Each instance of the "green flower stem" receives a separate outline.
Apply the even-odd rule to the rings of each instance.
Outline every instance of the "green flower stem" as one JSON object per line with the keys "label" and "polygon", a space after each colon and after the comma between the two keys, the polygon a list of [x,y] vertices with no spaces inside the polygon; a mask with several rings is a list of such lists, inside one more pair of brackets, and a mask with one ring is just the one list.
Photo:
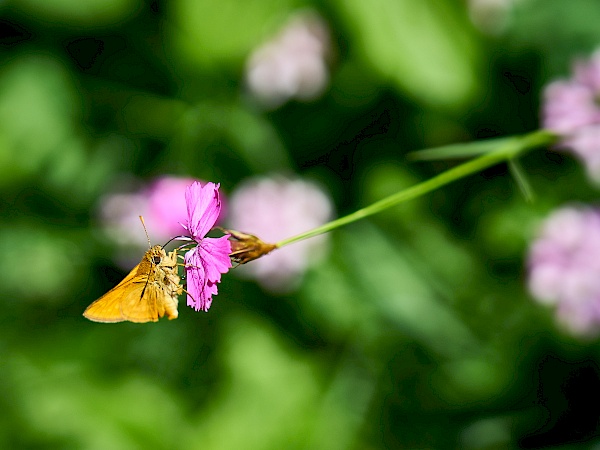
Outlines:
{"label": "green flower stem", "polygon": [[545,130],[540,130],[508,141],[503,138],[498,149],[450,169],[425,181],[387,197],[355,212],[303,233],[283,240],[276,243],[276,247],[281,247],[328,232],[332,230],[375,214],[402,202],[416,198],[430,192],[454,181],[475,173],[479,172],[503,161],[510,161],[515,158],[534,148],[553,144],[558,139],[555,135]]}

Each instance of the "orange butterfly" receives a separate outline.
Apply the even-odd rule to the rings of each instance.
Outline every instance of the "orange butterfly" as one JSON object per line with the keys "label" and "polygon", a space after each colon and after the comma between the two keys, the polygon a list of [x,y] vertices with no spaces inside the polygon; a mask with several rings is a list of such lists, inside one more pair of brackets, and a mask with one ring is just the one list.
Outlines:
{"label": "orange butterfly", "polygon": [[83,315],[92,321],[109,323],[127,321],[142,323],[157,320],[165,315],[170,319],[178,318],[178,297],[183,291],[177,271],[177,251],[166,253],[162,246],[156,245],[147,251],[139,264],[115,287],[88,306]]}

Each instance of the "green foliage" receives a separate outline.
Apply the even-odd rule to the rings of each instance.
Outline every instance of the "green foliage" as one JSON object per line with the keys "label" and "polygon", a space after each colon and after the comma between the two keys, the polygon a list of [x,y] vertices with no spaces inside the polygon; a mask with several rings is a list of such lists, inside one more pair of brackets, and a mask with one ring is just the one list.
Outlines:
{"label": "green foliage", "polygon": [[171,16],[175,27],[169,37],[173,42],[181,63],[185,66],[196,64],[208,70],[224,65],[239,67],[248,53],[268,35],[276,31],[279,24],[295,8],[302,7],[302,3],[293,0],[281,1],[266,0],[241,3],[234,0],[225,0],[218,2],[207,0],[182,0],[169,5]]}
{"label": "green foliage", "polygon": [[[522,159],[517,182],[502,165],[332,233],[328,256],[307,273],[298,291],[275,296],[232,273],[225,275],[209,314],[196,313],[181,303],[179,320],[146,325],[90,323],[80,316],[85,307],[125,275],[113,258],[121,250],[102,233],[98,206],[103,196],[128,183],[173,173],[222,183],[226,195],[247,176],[287,172],[318,180],[333,196],[340,216],[429,178],[456,163],[449,158],[470,156],[456,142],[527,133],[536,128],[540,89],[547,80],[567,72],[572,56],[588,52],[600,42],[599,7],[595,1],[521,0],[512,11],[503,34],[488,36],[470,24],[464,2],[449,0],[397,0],[314,2],[257,0],[252,2],[181,0],[143,3],[131,0],[57,1],[13,0],[0,6],[0,270],[3,278],[0,389],[0,448],[205,449],[517,448],[531,434],[530,447],[592,438],[594,425],[568,435],[557,418],[573,370],[598,372],[597,342],[579,342],[558,330],[549,311],[531,301],[524,287],[525,253],[539,220],[560,204],[598,198],[577,162],[565,155],[536,150]],[[315,102],[289,102],[274,111],[262,110],[246,93],[243,70],[250,51],[275,33],[293,11],[316,8],[332,29],[331,80],[327,91]],[[406,154],[433,145],[440,147],[419,155],[428,162],[411,160]],[[535,201],[526,204],[518,185],[533,192]],[[529,89],[522,90],[507,73],[522,77]],[[475,152],[489,152],[488,141],[481,141]]]}
{"label": "green foliage", "polygon": [[444,107],[459,111],[466,106],[470,106],[480,93],[481,86],[478,81],[481,52],[475,34],[465,16],[450,2],[442,0],[428,0],[416,2],[408,0],[380,0],[368,2],[355,1],[337,1],[340,14],[347,24],[352,42],[366,63],[370,65],[411,97],[415,97],[417,101],[433,108]]}

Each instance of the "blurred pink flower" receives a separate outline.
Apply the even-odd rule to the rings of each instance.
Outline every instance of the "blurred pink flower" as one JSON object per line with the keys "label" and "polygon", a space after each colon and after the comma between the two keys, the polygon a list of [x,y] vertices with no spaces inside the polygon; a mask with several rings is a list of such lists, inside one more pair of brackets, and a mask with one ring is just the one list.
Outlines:
{"label": "blurred pink flower", "polygon": [[184,177],[162,176],[133,192],[109,194],[101,200],[100,212],[104,227],[116,241],[125,245],[134,243],[147,247],[147,241],[138,216],[143,215],[151,240],[160,243],[181,234],[181,224],[186,220],[187,214],[185,199],[185,188],[196,180],[192,178]]}
{"label": "blurred pink flower", "polygon": [[542,123],[545,128],[561,135],[562,139],[558,146],[570,149],[584,161],[588,174],[593,181],[600,182],[600,105],[598,101],[600,94],[600,51],[596,51],[589,60],[579,60],[574,64],[572,79],[555,81],[546,86],[543,96],[542,111]]}
{"label": "blurred pink flower", "polygon": [[247,62],[246,73],[247,85],[252,94],[267,107],[275,108],[292,98],[303,100],[311,100],[317,98],[324,91],[329,79],[326,59],[330,51],[329,33],[326,25],[320,17],[313,13],[302,13],[293,18],[285,25],[280,34],[254,51]]}
{"label": "blurred pink flower", "polygon": [[594,92],[587,86],[576,82],[559,80],[551,83],[544,89],[543,120],[544,127],[561,134],[567,134],[575,133],[582,128],[597,123],[600,118],[600,110],[595,103],[594,96]]}
{"label": "blurred pink flower", "polygon": [[595,92],[600,92],[600,49],[594,52],[589,60],[585,60],[579,59],[575,61],[573,69],[574,76],[573,77],[575,81],[583,85],[587,86]]}
{"label": "blurred pink flower", "polygon": [[220,214],[221,206],[219,195],[219,185],[209,182],[203,186],[198,182],[194,182],[185,190],[185,202],[187,206],[187,219],[184,226],[197,245],[185,254],[185,260],[187,279],[187,305],[195,308],[196,311],[201,310],[208,311],[212,302],[212,295],[217,295],[217,285],[221,280],[221,275],[231,268],[230,255],[232,246],[228,240],[229,235],[225,235],[219,238],[211,238],[205,237],[215,224]]}
{"label": "blurred pink flower", "polygon": [[164,176],[154,180],[145,191],[148,201],[148,216],[146,219],[158,233],[166,238],[170,238],[181,234],[181,225],[186,220],[187,212],[185,197],[186,188],[196,180],[192,178],[181,178]]}
{"label": "blurred pink flower", "polygon": [[[230,228],[257,236],[265,241],[273,243],[319,226],[331,219],[333,209],[330,199],[317,185],[308,181],[279,178],[255,178],[242,183],[232,195],[230,199]],[[291,291],[296,287],[307,267],[325,252],[328,236],[322,235],[298,242],[274,251],[237,269],[235,273],[241,273],[257,279],[265,288],[275,292]]]}
{"label": "blurred pink flower", "polygon": [[558,320],[570,331],[576,335],[593,336],[600,333],[600,211],[592,208],[574,207],[566,207],[556,211],[547,218],[543,224],[538,237],[531,247],[529,253],[529,273],[528,284],[530,292],[541,303],[556,307]]}

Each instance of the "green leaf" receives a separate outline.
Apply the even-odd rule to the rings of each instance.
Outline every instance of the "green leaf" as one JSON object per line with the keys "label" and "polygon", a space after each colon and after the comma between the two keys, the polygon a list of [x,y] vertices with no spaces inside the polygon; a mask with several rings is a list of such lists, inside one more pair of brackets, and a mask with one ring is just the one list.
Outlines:
{"label": "green leaf", "polygon": [[507,137],[497,138],[458,144],[454,144],[415,151],[407,154],[407,158],[414,160],[442,160],[456,158],[467,158],[487,153],[494,151],[503,146],[513,142],[517,142],[519,137]]}
{"label": "green leaf", "polygon": [[30,15],[34,16],[43,20],[51,21],[55,24],[60,23],[79,25],[96,26],[96,27],[121,21],[125,19],[141,8],[141,2],[137,0],[54,0],[50,1],[42,0],[17,0],[16,4]]}
{"label": "green leaf", "polygon": [[378,311],[381,317],[396,324],[409,336],[435,351],[450,357],[458,357],[478,348],[479,344],[476,338],[449,305],[451,298],[451,292],[438,292],[429,280],[423,277],[411,259],[409,253],[403,250],[402,245],[392,241],[373,227],[363,223],[355,225],[358,230],[359,239],[349,233],[340,232],[346,242],[342,247],[347,260],[353,262],[350,268],[352,279],[356,280],[357,290],[363,301],[371,303]]}
{"label": "green leaf", "polygon": [[509,169],[526,201],[530,204],[534,199],[533,190],[521,166],[518,161],[514,159],[510,159],[508,162]]}
{"label": "green leaf", "polygon": [[245,59],[252,49],[272,33],[277,33],[277,27],[284,21],[296,3],[294,0],[277,1],[273,0],[242,2],[235,0],[222,0],[218,2],[207,0],[179,0],[172,9],[172,16],[177,25],[172,31],[171,38],[176,49],[187,64],[208,67],[233,64],[238,64]]}
{"label": "green leaf", "polygon": [[387,78],[401,90],[421,102],[435,108],[459,108],[470,104],[477,96],[480,90],[479,79],[480,51],[465,15],[454,9],[451,3],[439,0],[374,0],[367,2],[360,0],[337,0],[337,7],[351,34],[350,40],[357,48],[362,58],[377,72]]}

